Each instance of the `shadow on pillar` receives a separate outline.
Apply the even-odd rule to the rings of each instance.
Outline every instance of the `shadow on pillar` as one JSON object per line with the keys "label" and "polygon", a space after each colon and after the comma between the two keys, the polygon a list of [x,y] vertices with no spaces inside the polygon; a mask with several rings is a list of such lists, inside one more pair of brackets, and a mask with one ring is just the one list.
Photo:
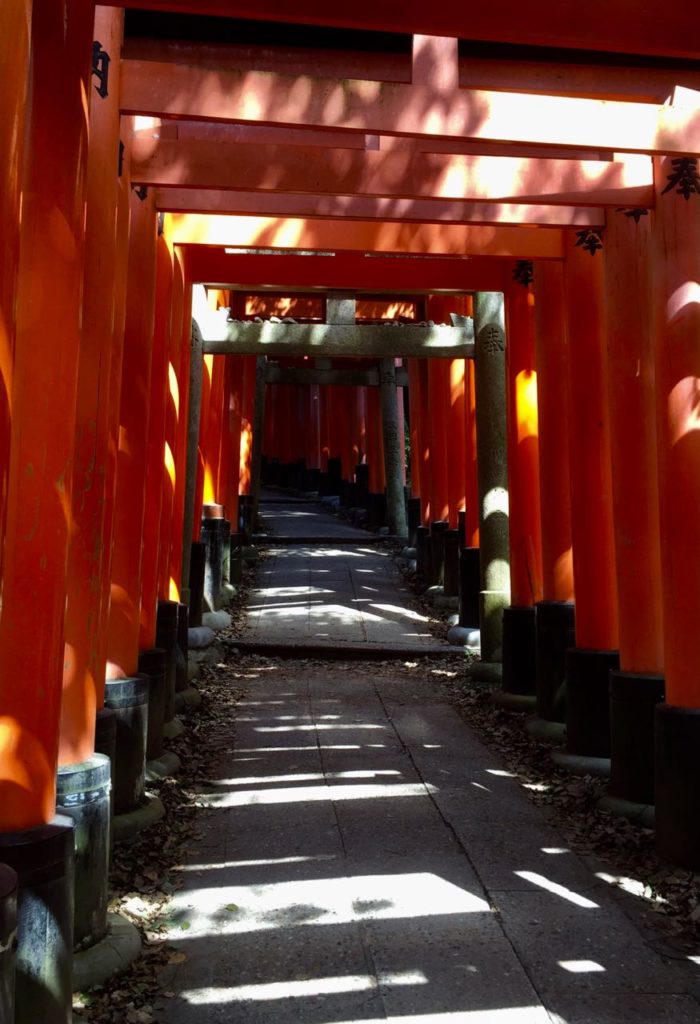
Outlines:
{"label": "shadow on pillar", "polygon": [[17,924],[18,945],[16,954],[15,1009],[14,1024],[64,1024],[71,1019],[74,897],[74,824],[69,818],[58,815],[49,824],[18,832],[0,834],[0,861],[10,866],[18,876]]}
{"label": "shadow on pillar", "polygon": [[0,1021],[14,1022],[15,1018],[15,966],[17,946],[17,914],[18,880],[17,874],[8,865],[0,864]]}

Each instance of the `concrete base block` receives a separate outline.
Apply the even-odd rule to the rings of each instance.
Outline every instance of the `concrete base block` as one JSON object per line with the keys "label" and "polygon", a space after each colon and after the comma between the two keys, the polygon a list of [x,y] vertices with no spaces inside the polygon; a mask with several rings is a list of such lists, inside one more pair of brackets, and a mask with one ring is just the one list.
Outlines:
{"label": "concrete base block", "polygon": [[535,711],[536,699],[534,695],[525,695],[510,693],[505,691],[497,692],[492,695],[492,703],[501,709],[516,713],[531,714]]}
{"label": "concrete base block", "polygon": [[175,739],[184,733],[185,729],[184,723],[178,718],[174,717],[170,722],[165,723],[164,732],[164,736],[170,740]]}
{"label": "concrete base block", "polygon": [[555,750],[552,754],[552,758],[557,765],[574,775],[583,776],[588,775],[600,778],[610,778],[611,762],[609,758],[569,753],[565,751]]}
{"label": "concrete base block", "polygon": [[204,649],[210,646],[214,642],[215,636],[214,631],[210,628],[203,625],[196,627],[190,627],[188,630],[188,647],[190,651],[195,650]]}
{"label": "concrete base block", "polygon": [[459,625],[459,614],[452,614],[447,617],[447,625],[451,628],[455,626]]}
{"label": "concrete base block", "polygon": [[480,630],[461,626],[458,624],[451,627],[447,635],[448,644],[455,646],[463,646],[472,649],[480,649]]}
{"label": "concrete base block", "polygon": [[499,686],[502,682],[502,664],[498,662],[490,662],[478,660],[469,667],[468,674],[471,681],[477,684],[482,684],[486,686]]}
{"label": "concrete base block", "polygon": [[416,551],[415,547],[407,546],[402,549],[400,557],[409,561],[411,560],[415,560],[416,556]]}
{"label": "concrete base block", "polygon": [[539,742],[549,744],[556,746],[564,745],[566,736],[566,727],[564,723],[560,722],[552,721],[535,716],[525,723],[525,730],[531,737]]}
{"label": "concrete base block", "polygon": [[618,817],[623,817],[635,824],[645,828],[653,829],[655,824],[655,807],[650,804],[637,803],[607,794],[597,802],[598,808],[609,812]]}
{"label": "concrete base block", "polygon": [[146,780],[152,781],[175,776],[181,768],[181,761],[178,755],[170,751],[165,751],[157,758],[146,762]]}
{"label": "concrete base block", "polygon": [[258,559],[258,550],[252,545],[244,545],[241,549],[241,554],[242,560],[246,563],[255,563]]}
{"label": "concrete base block", "polygon": [[124,970],[139,956],[141,949],[141,938],[136,926],[118,914],[108,914],[107,919],[108,932],[104,939],[88,949],[74,955],[73,960],[73,991],[80,992],[103,984],[109,979]]}
{"label": "concrete base block", "polygon": [[220,611],[205,612],[202,617],[202,623],[204,627],[208,627],[215,632],[217,632],[230,627],[232,621],[231,616],[228,612]]}
{"label": "concrete base block", "polygon": [[146,793],[143,803],[134,810],[120,815],[115,815],[113,819],[112,834],[114,844],[127,843],[135,838],[140,832],[154,824],[163,818],[165,813],[164,805],[158,797]]}
{"label": "concrete base block", "polygon": [[226,605],[230,603],[236,595],[237,591],[237,588],[229,583],[222,583],[220,593],[222,604]]}
{"label": "concrete base block", "polygon": [[195,710],[201,706],[202,700],[201,693],[194,687],[191,686],[175,695],[176,712],[186,714]]}

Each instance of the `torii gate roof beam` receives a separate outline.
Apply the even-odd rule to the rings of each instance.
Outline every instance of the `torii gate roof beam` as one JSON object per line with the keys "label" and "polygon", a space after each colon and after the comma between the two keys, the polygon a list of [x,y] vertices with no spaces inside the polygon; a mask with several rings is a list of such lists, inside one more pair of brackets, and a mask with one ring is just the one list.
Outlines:
{"label": "torii gate roof beam", "polygon": [[422,0],[356,0],[351,4],[329,4],[324,0],[116,0],[116,5],[130,8],[233,17],[393,32],[400,25],[403,31],[459,36],[466,39],[502,41],[518,44],[690,57],[697,57],[697,36],[692,30],[692,10],[684,0],[667,0],[662,10],[654,3],[641,4],[636,0],[590,0],[583,6],[579,0],[538,0],[537,4],[524,5],[518,0],[494,0],[487,4],[448,3],[428,5]]}

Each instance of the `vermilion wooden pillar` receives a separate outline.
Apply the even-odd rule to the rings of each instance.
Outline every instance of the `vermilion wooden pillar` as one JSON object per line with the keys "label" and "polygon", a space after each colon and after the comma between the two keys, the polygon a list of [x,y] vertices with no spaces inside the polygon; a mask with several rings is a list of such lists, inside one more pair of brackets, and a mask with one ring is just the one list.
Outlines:
{"label": "vermilion wooden pillar", "polygon": [[[451,470],[450,434],[449,425],[451,402],[450,362],[442,359],[428,360],[429,401],[427,424],[430,440],[431,482],[431,520],[449,520],[451,516],[449,474]],[[449,311],[454,302],[441,296],[429,296],[426,305],[427,315],[437,323],[450,322]]]}
{"label": "vermilion wooden pillar", "polygon": [[225,359],[221,356],[214,357],[204,357],[206,362],[211,358],[211,388],[206,419],[202,419],[202,431],[201,440],[204,463],[204,503],[221,503],[217,491],[219,480],[219,463],[221,451],[221,436],[223,423],[225,372]]}
{"label": "vermilion wooden pillar", "polygon": [[667,703],[656,710],[656,839],[658,851],[666,859],[697,871],[700,867],[700,791],[697,782],[700,759],[700,676],[698,672],[698,624],[700,612],[700,577],[696,571],[700,541],[700,419],[698,415],[700,385],[700,179],[697,158],[655,159],[656,208],[654,214],[654,274],[653,279],[656,364],[662,599],[664,626],[664,659]]}
{"label": "vermilion wooden pillar", "polygon": [[142,651],[155,647],[159,564],[161,542],[165,547],[166,539],[161,534],[161,519],[164,497],[163,474],[165,446],[166,400],[169,381],[168,370],[172,321],[173,278],[172,255],[162,233],[157,239],[154,326],[152,345],[148,422],[144,516],[142,535],[142,560],[139,646]]}
{"label": "vermilion wooden pillar", "polygon": [[[251,493],[252,469],[253,430],[256,376],[256,356],[242,356],[241,397],[241,426],[239,460],[239,466],[240,494],[249,497]],[[252,531],[253,523],[249,520],[246,528]],[[277,427],[278,433],[281,428],[277,420]],[[285,389],[280,388],[280,393]]]}
{"label": "vermilion wooden pillar", "polygon": [[618,629],[610,458],[610,425],[606,386],[606,344],[604,318],[604,253],[595,234],[578,235],[568,231],[564,272],[571,404],[569,424],[573,554],[576,585],[576,647],[567,653],[567,749],[570,754],[603,757],[610,755],[608,673],[618,666]]}
{"label": "vermilion wooden pillar", "polygon": [[478,469],[476,435],[476,414],[475,369],[473,360],[466,360],[466,472],[465,483],[466,518],[466,543],[468,547],[479,547],[479,532]]}
{"label": "vermilion wooden pillar", "polygon": [[229,372],[228,383],[228,413],[225,430],[228,435],[228,445],[224,469],[226,478],[225,500],[226,512],[231,523],[233,532],[238,532],[238,508],[240,461],[241,419],[241,396],[242,356],[227,356]]}
{"label": "vermilion wooden pillar", "polygon": [[418,376],[419,444],[422,522],[425,527],[435,518],[432,497],[433,492],[432,479],[433,463],[431,457],[430,416],[429,363],[426,358],[417,360]]}
{"label": "vermilion wooden pillar", "polygon": [[450,407],[448,421],[448,433],[450,445],[450,466],[448,474],[450,521],[452,528],[458,525],[459,512],[466,509],[466,458],[467,436],[466,396],[467,370],[466,359],[449,360],[450,392]]}
{"label": "vermilion wooden pillar", "polygon": [[563,722],[565,715],[563,692],[565,676],[565,650],[574,644],[574,590],[569,449],[569,371],[566,329],[563,266],[561,262],[540,261],[534,267],[535,317],[535,341],[537,376],[540,506],[542,550],[542,601],[538,603],[536,614],[537,648],[536,677],[537,713],[542,720]]}
{"label": "vermilion wooden pillar", "polygon": [[[179,574],[173,575],[170,570],[170,562],[173,549],[173,533],[175,526],[175,498],[177,487],[178,424],[181,413],[181,366],[182,362],[184,283],[183,268],[175,253],[171,253],[172,273],[172,304],[166,388],[165,433],[161,472],[163,491],[161,509],[158,573],[158,598],[164,600],[180,601],[180,583]],[[178,545],[182,549],[181,532]],[[164,233],[167,240],[167,220]]]}
{"label": "vermilion wooden pillar", "polygon": [[180,248],[176,246],[174,269],[182,278],[183,296],[180,354],[177,370],[178,398],[177,421],[177,445],[175,459],[175,485],[170,557],[170,596],[172,600],[181,599],[184,590],[189,589],[189,581],[183,578],[183,543],[185,516],[187,460],[187,446],[190,392],[192,286],[187,279],[185,258]]}
{"label": "vermilion wooden pillar", "polygon": [[0,581],[2,572],[2,540],[5,524],[11,433],[11,402],[16,323],[16,295],[19,260],[21,181],[24,147],[24,123],[29,71],[32,0],[7,0],[0,11],[0,152],[4,153],[0,165],[0,236],[2,240],[2,257],[0,261]]}
{"label": "vermilion wooden pillar", "polygon": [[[70,5],[54,0],[46,3],[32,25],[31,106],[28,113],[26,145],[33,159],[26,161],[23,185],[15,350],[11,403],[12,420],[0,631],[0,831],[29,828],[47,822],[54,813],[59,721],[62,682],[66,569],[68,551],[84,243],[84,214],[88,116],[84,101],[89,77],[93,15],[92,3],[80,0]],[[20,49],[26,11],[16,21]],[[46,331],[46,309],[52,310],[52,331]],[[12,122],[17,128],[21,124],[17,111]],[[15,68],[22,75],[21,53]]]}
{"label": "vermilion wooden pillar", "polygon": [[529,281],[532,266],[525,264],[515,269],[521,275],[509,283],[506,292],[506,318],[509,343],[506,353],[507,424],[511,604],[503,613],[503,691],[511,696],[533,699],[535,692],[535,653],[536,649],[535,604],[542,599],[542,567],[540,521],[539,451],[534,333],[534,298]]}
{"label": "vermilion wooden pillar", "polygon": [[450,366],[448,360],[440,359],[428,360],[429,408],[428,430],[430,439],[431,487],[431,521],[450,519],[449,482],[450,460],[448,450],[448,423],[450,407]]}
{"label": "vermilion wooden pillar", "polygon": [[153,195],[149,193],[143,198],[131,192],[131,226],[126,306],[125,335],[120,406],[119,441],[114,529],[107,676],[109,680],[132,676],[137,671],[140,620],[142,541],[146,485],[149,399],[151,379],[151,361],[155,305],[157,221]]}
{"label": "vermilion wooden pillar", "polygon": [[654,706],[663,700],[663,638],[659,533],[654,342],[652,318],[651,227],[649,214],[638,211],[610,211],[605,232],[607,359],[611,438],[611,453],[619,626],[620,671],[611,673],[611,794],[642,803],[653,803]]}
{"label": "vermilion wooden pillar", "polygon": [[411,493],[413,497],[422,498],[421,473],[422,462],[421,451],[420,398],[419,394],[420,384],[419,364],[417,359],[408,359],[409,388],[410,443],[411,459]]}
{"label": "vermilion wooden pillar", "polygon": [[121,391],[125,332],[131,212],[131,190],[128,172],[129,138],[132,118],[125,118],[122,123],[122,133],[125,138],[125,157],[118,183],[113,325],[111,338],[110,373],[107,397],[108,405],[108,440],[105,487],[106,497],[102,524],[100,590],[100,626],[97,632],[97,644],[96,661],[106,676],[111,594],[111,584],[115,506],[119,452]]}
{"label": "vermilion wooden pillar", "polygon": [[[83,282],[82,326],[78,374],[72,502],[72,525],[67,582],[64,668],[59,763],[64,765],[86,761],[94,752],[96,710],[104,704],[105,650],[101,635],[106,630],[106,618],[102,610],[103,534],[106,503],[111,500],[107,468],[110,433],[110,410],[109,395],[115,319],[115,290],[112,285],[117,275],[117,210],[119,195],[119,59],[112,62],[105,96],[101,94],[93,80],[90,95],[89,146],[88,158],[85,262]],[[123,10],[99,7],[96,13],[94,34],[108,54],[116,58],[121,50],[124,17]]]}
{"label": "vermilion wooden pillar", "polygon": [[308,418],[307,447],[306,456],[308,469],[320,469],[320,413],[319,384],[307,387]]}
{"label": "vermilion wooden pillar", "polygon": [[380,395],[378,387],[367,387],[367,423],[368,445],[367,459],[369,467],[369,489],[371,493],[380,494],[384,492],[385,486],[384,460]]}

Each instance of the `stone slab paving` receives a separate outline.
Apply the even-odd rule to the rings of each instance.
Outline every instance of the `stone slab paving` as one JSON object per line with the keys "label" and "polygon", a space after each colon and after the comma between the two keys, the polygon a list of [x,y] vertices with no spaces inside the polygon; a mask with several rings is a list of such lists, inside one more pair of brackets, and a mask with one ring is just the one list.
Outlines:
{"label": "stone slab paving", "polygon": [[215,738],[219,754],[199,797],[200,835],[188,851],[183,890],[175,897],[168,937],[181,953],[162,980],[171,993],[158,1017],[165,1024],[624,1024],[698,1024],[700,967],[662,955],[660,942],[651,942],[633,897],[623,895],[564,845],[562,838],[496,757],[443,700],[430,676],[407,679],[367,665],[305,663],[279,669],[262,659],[254,666],[237,721]]}
{"label": "stone slab paving", "polygon": [[[296,538],[293,545],[271,547],[257,574],[257,584],[250,597],[246,626],[241,635],[243,642],[293,645],[310,643],[340,648],[344,645],[366,644],[371,647],[437,648],[450,646],[431,635],[426,617],[411,607],[410,593],[396,570],[390,552],[366,543],[375,536],[345,523],[317,505],[275,501],[266,504],[263,499],[261,506],[265,529],[272,534]],[[316,538],[312,544],[297,543],[306,536]],[[342,545],[333,546],[334,539],[343,541]]]}

